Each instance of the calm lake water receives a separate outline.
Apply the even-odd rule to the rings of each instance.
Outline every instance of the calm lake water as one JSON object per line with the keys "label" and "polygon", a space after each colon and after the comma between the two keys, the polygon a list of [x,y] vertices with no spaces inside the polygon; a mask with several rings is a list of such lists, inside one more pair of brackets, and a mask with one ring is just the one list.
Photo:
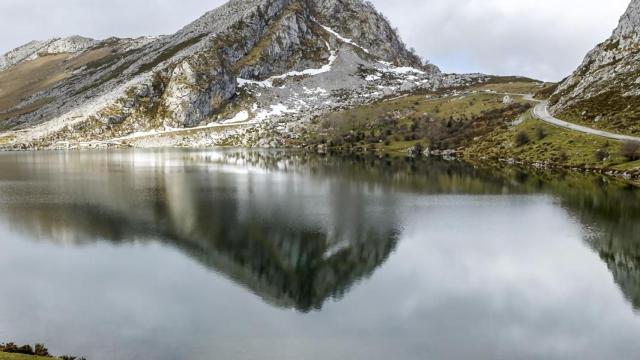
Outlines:
{"label": "calm lake water", "polygon": [[90,360],[175,359],[343,360],[508,359],[638,359],[640,345],[640,193],[629,186],[582,175],[533,175],[515,171],[493,172],[473,169],[458,163],[375,160],[347,160],[273,152],[193,151],[145,151],[0,153],[0,342],[45,343],[53,353],[84,355]]}

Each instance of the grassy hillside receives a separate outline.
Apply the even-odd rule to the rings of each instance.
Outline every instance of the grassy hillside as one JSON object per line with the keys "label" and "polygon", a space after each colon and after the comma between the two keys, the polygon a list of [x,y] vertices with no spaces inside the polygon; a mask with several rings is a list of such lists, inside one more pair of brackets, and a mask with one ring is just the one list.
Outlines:
{"label": "grassy hillside", "polygon": [[490,84],[460,92],[453,92],[445,96],[441,94],[409,94],[399,97],[386,99],[364,106],[326,115],[316,119],[313,128],[304,133],[298,144],[290,145],[307,145],[325,147],[330,150],[357,152],[376,152],[386,154],[406,154],[408,150],[416,146],[437,149],[445,149],[456,148],[467,145],[475,138],[489,133],[499,127],[507,127],[532,105],[520,96],[513,96],[513,103],[503,103],[504,96],[497,91],[530,93],[540,87],[538,82]]}
{"label": "grassy hillside", "polygon": [[564,167],[624,171],[636,169],[640,171],[640,162],[623,156],[623,143],[556,127],[533,118],[529,114],[522,124],[505,130],[501,128],[477,140],[463,151],[464,158],[474,161],[483,160],[499,161],[510,160],[541,165]]}
{"label": "grassy hillside", "polygon": [[582,169],[595,171],[640,174],[640,154],[630,156],[623,143],[560,128],[535,119],[529,111],[533,104],[522,96],[511,95],[513,103],[504,102],[504,93],[519,94],[538,94],[542,96],[552,91],[554,85],[525,80],[512,81],[495,81],[468,89],[453,91],[446,94],[410,94],[400,97],[387,99],[364,106],[327,115],[316,119],[313,128],[306,131],[295,145],[315,147],[329,151],[405,156],[409,153],[426,150],[456,150],[461,157],[473,163],[496,163],[511,162],[543,167]]}
{"label": "grassy hillside", "polygon": [[640,135],[640,96],[624,96],[621,92],[611,91],[591,97],[565,109],[555,116],[561,119],[598,129],[631,135]]}
{"label": "grassy hillside", "polygon": [[8,353],[0,352],[0,360],[58,360],[59,358],[46,357],[38,356],[26,355],[20,354]]}

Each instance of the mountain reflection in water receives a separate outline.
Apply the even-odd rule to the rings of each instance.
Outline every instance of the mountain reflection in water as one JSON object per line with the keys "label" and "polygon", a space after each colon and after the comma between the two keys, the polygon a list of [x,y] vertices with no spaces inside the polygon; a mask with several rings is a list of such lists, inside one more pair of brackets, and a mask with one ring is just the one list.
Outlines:
{"label": "mountain reflection in water", "polygon": [[461,164],[434,161],[420,162],[368,158],[344,159],[278,152],[212,151],[118,151],[114,152],[82,152],[6,155],[1,158],[3,170],[0,178],[11,191],[0,194],[2,218],[38,239],[69,245],[80,245],[101,241],[116,243],[159,241],[175,247],[207,267],[246,287],[269,303],[281,307],[292,307],[304,312],[321,308],[328,298],[342,298],[354,283],[371,275],[396,249],[400,231],[394,209],[396,197],[388,196],[390,190],[439,194],[521,194],[545,192],[551,194],[578,220],[592,229],[585,240],[607,265],[625,296],[636,309],[640,308],[640,195],[633,187],[590,176],[532,175],[517,171],[482,171]]}
{"label": "mountain reflection in water", "polygon": [[[389,212],[372,212],[362,197],[363,191],[378,191],[375,187],[363,190],[359,184],[331,177],[309,182],[297,182],[294,178],[278,178],[277,172],[289,166],[268,154],[198,152],[194,153],[125,152],[113,154],[93,153],[71,153],[64,157],[64,172],[60,172],[55,154],[34,166],[24,167],[22,161],[15,161],[3,177],[14,180],[38,179],[29,187],[38,189],[38,201],[30,201],[33,193],[14,191],[11,199],[4,199],[3,215],[13,224],[43,240],[78,245],[99,241],[118,243],[137,241],[159,241],[172,245],[207,267],[225,275],[274,305],[295,308],[304,312],[320,308],[328,298],[339,298],[358,280],[369,275],[386,260],[396,246],[398,230]],[[380,191],[375,200],[386,207],[393,206],[393,200]],[[70,178],[68,174],[89,173],[91,177]],[[236,177],[238,171],[252,173],[246,177]],[[260,176],[269,171],[270,177]]]}
{"label": "mountain reflection in water", "polygon": [[72,352],[96,360],[149,358],[203,360],[213,357],[228,359],[419,359],[502,358],[586,359],[627,358],[640,350],[633,340],[640,328],[640,281],[640,192],[627,184],[593,176],[476,168],[457,162],[328,157],[277,151],[194,150],[0,153],[0,273],[4,274],[0,308],[0,341],[45,342],[55,353]]}

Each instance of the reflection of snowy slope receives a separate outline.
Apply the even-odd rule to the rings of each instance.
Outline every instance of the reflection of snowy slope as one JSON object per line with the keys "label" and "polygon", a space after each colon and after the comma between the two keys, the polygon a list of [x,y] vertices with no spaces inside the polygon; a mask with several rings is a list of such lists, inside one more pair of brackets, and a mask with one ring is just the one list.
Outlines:
{"label": "reflection of snowy slope", "polygon": [[[389,211],[395,204],[382,193],[337,178],[315,177],[286,172],[287,160],[273,164],[267,170],[260,164],[250,165],[252,159],[230,156],[214,152],[203,151],[187,153],[144,153],[88,154],[76,153],[64,158],[65,167],[70,173],[91,171],[94,180],[53,175],[41,190],[42,203],[18,199],[0,210],[0,219],[7,218],[32,237],[47,241],[76,245],[104,241],[116,243],[158,241],[174,246],[208,267],[247,287],[265,300],[275,305],[309,311],[321,307],[327,299],[344,294],[355,281],[372,273],[389,255],[396,245],[397,235],[395,220]],[[24,166],[36,179],[40,176],[48,177],[47,168]],[[378,204],[374,213],[365,207]],[[57,162],[62,158],[53,156],[51,160]]]}
{"label": "reflection of snowy slope", "polygon": [[[55,47],[55,51],[69,50],[69,59],[86,56],[90,62],[68,70],[74,74],[51,87],[26,97],[24,102],[11,109],[0,109],[0,116],[6,111],[21,113],[1,125],[12,131],[8,136],[10,148],[50,148],[122,146],[210,146],[215,145],[268,146],[270,128],[303,127],[317,116],[415,90],[429,91],[478,81],[479,77],[442,75],[436,66],[421,64],[421,60],[409,51],[384,17],[368,3],[357,0],[335,2],[313,1],[262,0],[240,1],[234,0],[211,12],[174,34],[157,38],[88,40],[73,46]],[[44,104],[27,113],[21,110],[40,102]],[[348,13],[358,13],[359,21],[344,17]],[[26,46],[30,52],[38,44]],[[246,139],[248,131],[256,138]],[[200,131],[196,137],[192,131]]]}

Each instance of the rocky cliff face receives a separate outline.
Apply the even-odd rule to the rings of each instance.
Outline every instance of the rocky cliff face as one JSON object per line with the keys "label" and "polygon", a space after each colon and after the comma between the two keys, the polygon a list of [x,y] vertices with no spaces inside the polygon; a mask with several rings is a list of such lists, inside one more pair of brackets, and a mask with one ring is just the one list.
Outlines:
{"label": "rocky cliff face", "polygon": [[18,77],[31,67],[48,75],[43,83],[27,89],[19,87],[20,97],[13,88],[0,93],[0,130],[4,130],[4,142],[13,147],[46,147],[84,143],[89,141],[116,142],[144,133],[177,133],[178,129],[259,124],[285,118],[290,122],[306,120],[318,113],[371,100],[417,87],[432,88],[466,80],[459,77],[444,77],[434,65],[422,66],[420,59],[407,49],[386,19],[369,4],[358,0],[232,0],[170,36],[130,40],[116,39],[97,41],[77,37],[40,43],[30,43],[5,55],[0,62],[0,78]]}
{"label": "rocky cliff face", "polygon": [[563,81],[551,99],[552,111],[558,114],[570,117],[581,117],[587,120],[611,125],[625,122],[627,126],[636,126],[640,130],[640,0],[633,0],[625,14],[621,17],[619,25],[614,31],[612,37],[600,44],[588,54],[579,68],[569,77]]}

